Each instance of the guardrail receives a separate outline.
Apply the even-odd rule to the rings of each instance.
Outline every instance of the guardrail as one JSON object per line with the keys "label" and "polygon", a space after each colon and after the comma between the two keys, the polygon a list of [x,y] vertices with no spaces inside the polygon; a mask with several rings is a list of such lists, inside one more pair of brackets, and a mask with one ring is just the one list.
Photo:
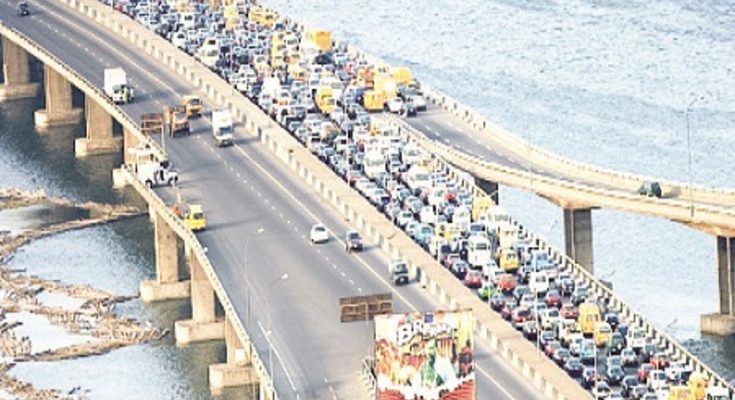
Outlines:
{"label": "guardrail", "polygon": [[[613,291],[601,282],[582,266],[556,248],[549,245],[545,239],[527,230],[516,220],[511,218],[512,223],[517,226],[524,236],[537,244],[539,248],[548,252],[561,269],[569,273],[577,280],[581,280],[586,283],[597,297],[610,299],[608,307],[616,312],[633,327],[643,328],[648,336],[652,338],[658,345],[689,366],[695,371],[705,374],[716,384],[727,388],[731,395],[735,394],[735,387],[690,352],[669,335],[650,324],[640,313],[627,303],[614,295]],[[434,161],[451,177],[460,182],[462,187],[471,191],[474,196],[487,196],[487,193],[466,178],[464,174],[457,173],[458,168],[452,165],[451,160],[443,159],[440,154]],[[404,124],[399,129],[404,138],[420,146],[432,154],[437,154],[434,148],[426,145],[427,141],[433,143],[420,132]]]}
{"label": "guardrail", "polygon": [[253,347],[252,341],[221,282],[207,256],[203,247],[193,232],[186,227],[181,219],[176,216],[173,212],[153,190],[141,182],[127,166],[123,166],[122,173],[126,180],[146,201],[149,205],[172,229],[182,240],[195,257],[205,273],[227,317],[231,320],[235,331],[243,347],[250,347],[247,352],[251,355],[251,363],[259,379],[259,383],[266,391],[272,395],[271,399],[276,400],[278,399],[272,380],[264,364]]}
{"label": "guardrail", "polygon": [[[548,169],[555,169],[568,175],[581,176],[607,186],[616,186],[633,192],[637,190],[644,181],[656,181],[660,183],[665,194],[670,195],[678,194],[682,198],[688,199],[690,195],[690,184],[612,170],[566,158],[534,145],[526,141],[491,122],[470,107],[464,105],[455,99],[420,80],[421,87],[426,98],[433,104],[454,115],[478,131],[492,136],[494,140],[513,153],[527,162]],[[709,202],[719,203],[724,206],[735,206],[735,189],[725,188],[713,188],[695,184],[691,189],[691,194],[695,201],[700,203]],[[347,45],[351,55],[365,60],[371,64],[378,66],[390,66],[390,64],[381,58],[368,54],[353,46]]]}
{"label": "guardrail", "polygon": [[165,154],[159,145],[153,140],[141,132],[137,123],[126,114],[120,110],[105,93],[75,71],[55,56],[43,48],[39,46],[26,35],[0,21],[0,34],[6,37],[23,48],[29,53],[42,62],[56,71],[85,94],[90,97],[101,106],[116,120],[121,124],[123,128],[135,136],[140,143],[149,145],[154,151],[159,160],[164,159]]}
{"label": "guardrail", "polygon": [[169,43],[128,18],[119,15],[91,0],[58,0],[75,8],[123,37],[169,67],[209,97],[220,106],[230,108],[234,116],[244,121],[249,133],[258,137],[265,146],[293,170],[298,172],[299,176],[330,204],[387,253],[410,261],[411,270],[440,302],[450,308],[472,308],[475,312],[475,327],[480,336],[488,341],[491,347],[511,365],[527,378],[550,399],[568,400],[587,399],[591,396],[571,379],[567,374],[546,358],[538,358],[535,348],[457,280],[401,231],[387,220],[364,199],[307,150],[287,132],[268,117],[257,107],[218,76]]}
{"label": "guardrail", "polygon": [[550,198],[575,199],[575,204],[596,207],[601,207],[656,216],[662,216],[675,221],[726,230],[731,230],[735,225],[735,210],[725,209],[721,207],[698,204],[691,204],[683,200],[669,199],[658,199],[637,194],[599,188],[511,168],[465,153],[450,146],[427,138],[419,131],[395,117],[388,117],[390,123],[402,130],[411,132],[415,141],[419,142],[433,154],[441,155],[444,159],[477,177],[532,191]]}

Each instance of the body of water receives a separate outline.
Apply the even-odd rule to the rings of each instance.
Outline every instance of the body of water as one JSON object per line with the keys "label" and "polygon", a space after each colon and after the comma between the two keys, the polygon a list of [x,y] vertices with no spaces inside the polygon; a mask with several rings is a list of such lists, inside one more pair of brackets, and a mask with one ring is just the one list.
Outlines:
{"label": "body of water", "polygon": [[[17,378],[33,383],[36,387],[69,390],[78,386],[88,391],[91,399],[187,399],[202,400],[214,398],[208,388],[207,367],[225,359],[224,342],[214,342],[181,348],[177,347],[172,332],[161,341],[115,350],[107,354],[58,362],[19,363],[11,371]],[[113,190],[111,186],[111,170],[121,162],[121,155],[98,156],[81,159],[74,158],[73,138],[82,136],[84,127],[80,125],[37,132],[33,125],[33,111],[43,106],[40,99],[11,101],[0,105],[0,186],[13,186],[28,190],[41,188],[50,194],[67,197],[78,201],[129,202],[140,204],[134,192]],[[35,275],[68,283],[87,284],[120,295],[136,294],[141,280],[154,278],[153,228],[145,216],[101,226],[64,233],[36,241],[22,248],[10,262],[12,268],[22,268]],[[174,321],[190,318],[191,310],[187,300],[148,304],[136,300],[117,306],[122,315],[150,322],[156,326],[173,330]],[[24,209],[9,211],[0,217],[0,229],[23,230],[55,221],[71,213],[35,206]],[[227,391],[217,399],[252,399],[250,388]]]}

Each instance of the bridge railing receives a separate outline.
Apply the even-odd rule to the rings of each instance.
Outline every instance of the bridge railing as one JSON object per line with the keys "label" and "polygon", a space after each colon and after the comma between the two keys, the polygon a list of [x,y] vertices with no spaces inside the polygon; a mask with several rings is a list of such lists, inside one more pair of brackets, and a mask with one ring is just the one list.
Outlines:
{"label": "bridge railing", "polygon": [[258,353],[254,350],[251,338],[244,325],[222,283],[207,256],[206,251],[194,233],[186,227],[182,220],[177,216],[173,212],[154,191],[138,179],[128,166],[122,166],[126,181],[133,186],[136,190],[165,222],[179,236],[196,259],[208,278],[211,285],[227,317],[230,317],[235,331],[243,347],[250,347],[251,363],[259,379],[259,383],[266,392],[271,394],[273,400],[278,400],[272,379]]}
{"label": "bridge railing", "polygon": [[123,129],[134,135],[141,144],[150,146],[154,151],[158,159],[165,159],[165,154],[158,143],[148,136],[143,134],[140,130],[139,124],[117,106],[105,93],[58,58],[36,43],[26,35],[14,28],[0,21],[0,34],[6,37],[23,48],[29,53],[42,62],[56,71],[75,86],[105,109],[110,115],[122,125]]}
{"label": "bridge railing", "polygon": [[[561,269],[570,273],[576,280],[580,280],[588,285],[596,297],[609,299],[608,308],[615,311],[632,327],[639,327],[645,330],[648,337],[652,338],[657,345],[668,352],[675,358],[683,362],[696,371],[707,375],[714,384],[727,388],[731,395],[735,394],[735,389],[732,384],[705,364],[668,334],[658,329],[650,323],[633,307],[623,300],[616,296],[612,290],[601,282],[586,269],[558,249],[552,246],[542,237],[526,229],[516,220],[511,218],[512,223],[517,226],[524,236],[537,244],[539,248],[548,252]],[[440,156],[434,160],[440,168],[453,178],[460,182],[462,187],[472,192],[474,196],[487,195],[487,193],[477,186],[474,181],[467,179],[467,173],[458,173],[459,169]],[[428,139],[420,132],[405,124],[400,124],[400,131],[403,137],[416,144],[432,154],[436,154],[434,147],[427,146],[427,142],[435,142]]]}
{"label": "bridge railing", "polygon": [[[730,206],[735,205],[735,189],[729,188],[715,188],[661,179],[654,177],[633,174],[601,167],[567,158],[534,145],[511,133],[488,120],[476,111],[426,83],[421,80],[420,85],[427,100],[466,123],[477,131],[491,135],[493,139],[527,162],[572,175],[581,176],[632,191],[636,191],[644,181],[656,181],[661,184],[665,195],[686,198],[691,194],[697,202],[712,202]],[[350,54],[371,64],[378,66],[390,66],[390,64],[381,58],[364,52],[358,48],[348,45]]]}

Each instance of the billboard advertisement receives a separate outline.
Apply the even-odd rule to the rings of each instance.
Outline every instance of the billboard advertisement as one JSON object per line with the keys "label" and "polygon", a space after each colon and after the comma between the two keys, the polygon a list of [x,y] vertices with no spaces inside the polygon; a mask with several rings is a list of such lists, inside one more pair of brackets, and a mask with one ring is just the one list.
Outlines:
{"label": "billboard advertisement", "polygon": [[475,400],[475,380],[473,336],[473,316],[471,311],[436,311],[399,314],[379,315],[375,316],[375,373],[377,384],[376,396],[378,400],[412,400],[416,399],[431,400],[449,399],[458,400]]}

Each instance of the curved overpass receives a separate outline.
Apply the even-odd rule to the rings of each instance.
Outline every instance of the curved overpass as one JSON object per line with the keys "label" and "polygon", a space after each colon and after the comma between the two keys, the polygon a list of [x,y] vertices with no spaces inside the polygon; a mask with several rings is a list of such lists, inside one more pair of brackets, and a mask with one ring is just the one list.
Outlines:
{"label": "curved overpass", "polygon": [[[347,256],[337,241],[318,247],[310,246],[306,237],[309,227],[318,219],[337,235],[351,227],[337,213],[320,201],[311,188],[277,163],[265,148],[240,128],[236,131],[236,146],[228,149],[214,149],[209,140],[209,122],[203,119],[192,124],[194,133],[189,137],[166,141],[165,150],[182,174],[179,194],[206,207],[210,228],[197,238],[208,249],[207,253],[238,318],[251,334],[254,348],[264,359],[272,342],[275,354],[273,365],[275,383],[281,398],[362,398],[363,389],[356,375],[360,360],[366,353],[369,337],[363,324],[341,324],[337,321],[339,297],[380,292],[392,292],[396,299],[395,308],[399,311],[436,309],[442,306],[416,285],[394,290],[382,277],[389,258],[375,247],[358,256]],[[19,45],[55,70],[97,102],[127,130],[138,132],[137,122],[142,114],[161,110],[163,106],[178,103],[183,95],[197,91],[197,86],[182,78],[132,44],[70,8],[55,2],[38,2],[32,5],[40,11],[30,18],[16,19],[13,2],[2,1],[0,11],[4,33],[10,37],[15,29],[23,35],[13,36]],[[510,368],[483,344],[477,344],[478,392],[481,398],[527,399],[542,398],[521,375]],[[122,65],[139,94],[134,103],[120,107],[113,106],[101,92],[103,68]],[[169,188],[156,189],[158,197],[171,202],[177,194]],[[286,270],[292,278],[276,287],[270,286]],[[268,314],[272,314],[272,329],[267,328]],[[268,305],[275,290],[277,300]]]}

